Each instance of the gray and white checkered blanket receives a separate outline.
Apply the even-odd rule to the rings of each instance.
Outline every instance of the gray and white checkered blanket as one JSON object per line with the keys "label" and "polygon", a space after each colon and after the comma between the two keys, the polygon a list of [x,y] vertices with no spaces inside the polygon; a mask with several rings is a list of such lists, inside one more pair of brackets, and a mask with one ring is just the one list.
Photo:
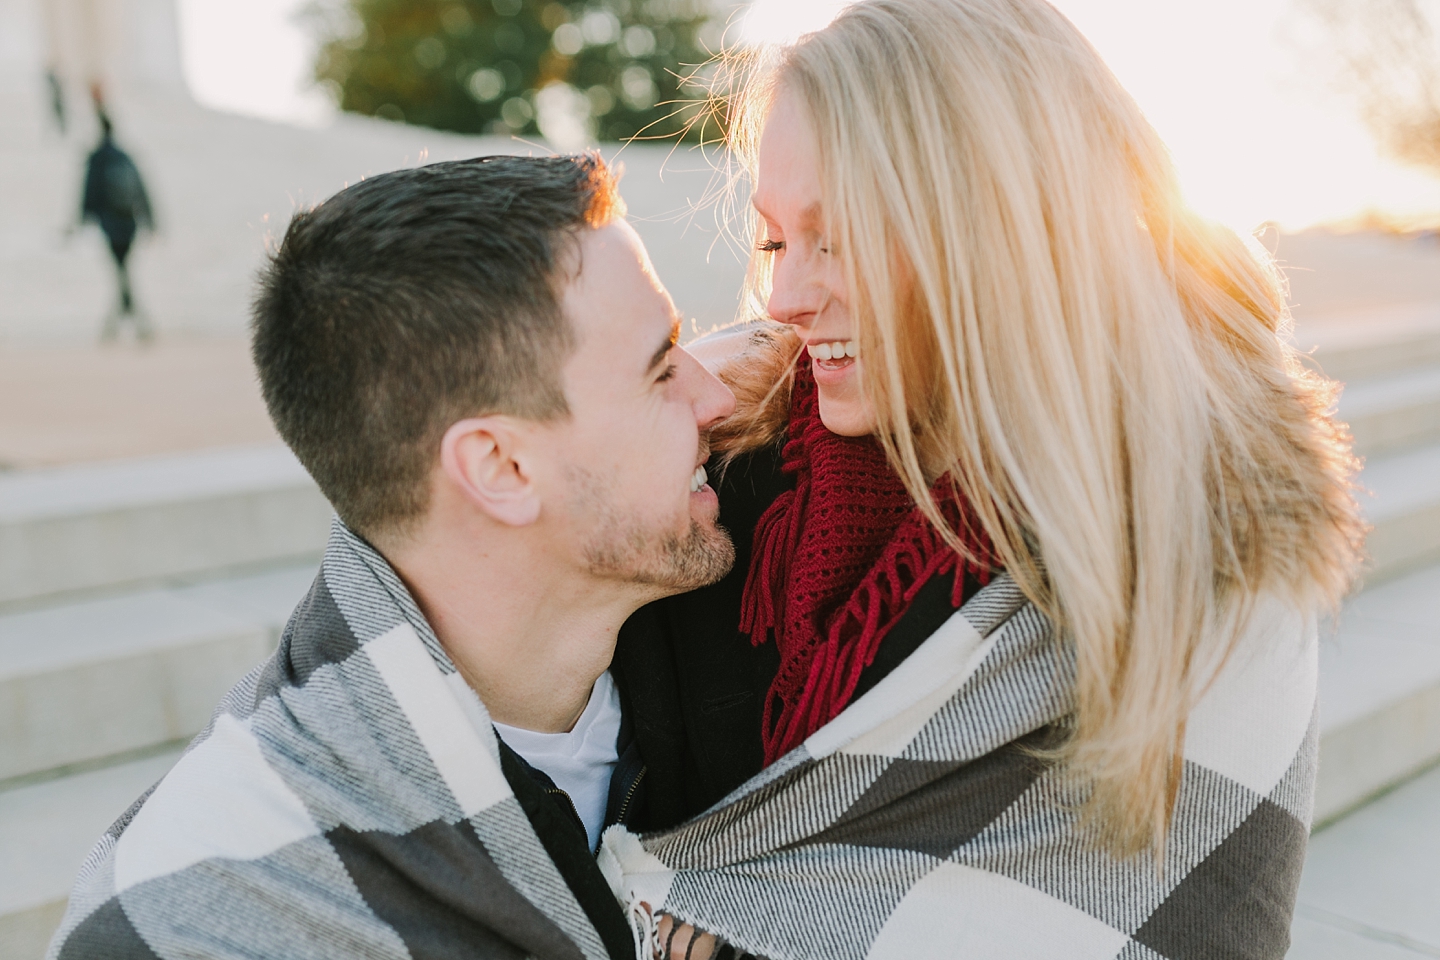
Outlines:
{"label": "gray and white checkered blanket", "polygon": [[602,843],[601,866],[637,931],[637,954],[647,954],[644,904],[706,930],[738,950],[777,960],[844,960],[864,958],[999,958],[1023,960],[1283,958],[1311,817],[1317,746],[1315,621],[1275,603],[1259,604],[1235,650],[1187,722],[1182,781],[1162,865],[1149,855],[1126,861],[1110,856],[1078,815],[1073,779],[1035,759],[1034,749],[1065,728],[1072,711],[1073,649],[1053,640],[1050,624],[1004,576],[978,593],[897,669],[802,745],[696,819],[668,832],[640,837],[612,827]]}
{"label": "gray and white checkered blanket", "polygon": [[547,853],[502,772],[499,748],[484,706],[463,682],[399,578],[378,553],[336,521],[319,576],[287,627],[278,652],[231,691],[176,766],[103,836],[82,870],[48,956],[52,959],[312,958],[539,957],[596,960],[609,956],[601,938]]}

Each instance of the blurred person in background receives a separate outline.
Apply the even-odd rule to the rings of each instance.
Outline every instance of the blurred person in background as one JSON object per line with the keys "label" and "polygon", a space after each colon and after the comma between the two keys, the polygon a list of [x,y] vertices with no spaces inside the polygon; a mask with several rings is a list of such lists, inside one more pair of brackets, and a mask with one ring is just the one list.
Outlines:
{"label": "blurred person in background", "polygon": [[1288,320],[1275,269],[1232,233],[1185,206],[1164,144],[1079,30],[1043,0],[862,0],[758,69],[733,111],[728,141],[752,179],[755,227],[748,302],[764,306],[765,320],[690,347],[735,389],[739,412],[712,433],[722,517],[737,547],[735,571],[714,585],[646,606],[622,630],[614,674],[632,690],[653,820],[671,827],[642,837],[609,832],[599,856],[642,941],[692,960],[716,947],[670,918],[715,935],[723,947],[769,957],[1281,958],[1286,954],[1316,785],[1317,614],[1343,597],[1358,567],[1362,536],[1348,432],[1330,414],[1336,386],[1303,366],[1285,338]]}
{"label": "blurred person in background", "polygon": [[51,115],[57,130],[62,135],[66,132],[67,124],[64,89],[56,69],[52,67],[46,71],[46,85]]}
{"label": "blurred person in background", "polygon": [[134,328],[137,339],[143,342],[154,338],[147,315],[136,307],[128,265],[128,258],[139,229],[153,230],[153,216],[145,184],[133,159],[115,143],[112,123],[97,89],[92,94],[101,131],[101,141],[88,157],[82,198],[81,223],[95,222],[104,234],[114,261],[118,286],[117,302],[105,319],[101,335],[102,341],[115,340],[122,324],[128,321]]}

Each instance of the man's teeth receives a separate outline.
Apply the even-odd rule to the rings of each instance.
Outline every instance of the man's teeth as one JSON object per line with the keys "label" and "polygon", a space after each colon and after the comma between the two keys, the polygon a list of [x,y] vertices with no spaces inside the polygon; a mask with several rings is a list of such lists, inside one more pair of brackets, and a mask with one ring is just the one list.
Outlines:
{"label": "man's teeth", "polygon": [[812,358],[820,360],[836,360],[856,357],[858,353],[858,345],[855,341],[839,341],[807,344],[807,351]]}
{"label": "man's teeth", "polygon": [[703,465],[697,467],[691,478],[690,485],[690,493],[698,492],[708,481],[708,476]]}

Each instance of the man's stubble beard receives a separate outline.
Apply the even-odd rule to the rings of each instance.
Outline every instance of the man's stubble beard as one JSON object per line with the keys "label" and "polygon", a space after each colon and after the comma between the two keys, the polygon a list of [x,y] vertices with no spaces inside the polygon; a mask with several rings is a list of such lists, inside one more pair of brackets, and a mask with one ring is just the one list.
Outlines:
{"label": "man's stubble beard", "polygon": [[666,594],[684,592],[716,582],[725,576],[734,564],[735,550],[728,532],[716,522],[708,525],[692,518],[688,532],[682,537],[670,531],[657,531],[635,517],[623,515],[617,508],[609,487],[588,471],[574,467],[571,478],[578,495],[575,504],[594,525],[583,547],[583,554],[590,573],[594,576],[661,589]]}

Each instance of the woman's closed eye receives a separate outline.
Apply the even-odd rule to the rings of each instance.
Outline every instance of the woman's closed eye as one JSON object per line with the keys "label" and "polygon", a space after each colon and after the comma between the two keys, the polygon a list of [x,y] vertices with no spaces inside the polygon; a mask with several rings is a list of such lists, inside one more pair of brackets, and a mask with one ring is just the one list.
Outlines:
{"label": "woman's closed eye", "polygon": [[[782,251],[786,249],[786,245],[785,241],[773,240],[764,240],[757,243],[757,249],[762,252],[770,253]],[[833,245],[822,245],[817,247],[819,253],[825,254],[829,254],[833,252]]]}

